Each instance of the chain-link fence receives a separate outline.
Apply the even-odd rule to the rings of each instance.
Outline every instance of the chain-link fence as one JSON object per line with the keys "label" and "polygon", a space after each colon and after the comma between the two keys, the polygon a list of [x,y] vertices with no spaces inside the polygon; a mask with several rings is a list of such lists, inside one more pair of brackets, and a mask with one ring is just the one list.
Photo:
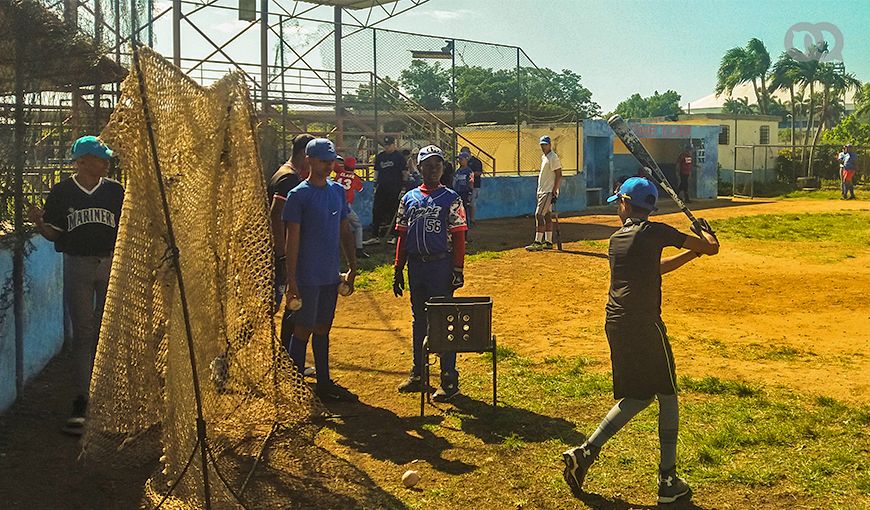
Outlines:
{"label": "chain-link fence", "polygon": [[[838,181],[840,168],[838,157],[843,148],[842,145],[824,144],[811,148],[793,147],[789,145],[741,145],[735,147],[735,168],[732,174],[723,180],[720,175],[720,190],[738,197],[770,196],[799,187],[798,179],[809,175],[824,181]],[[856,168],[854,180],[855,184],[865,184],[870,178],[870,146],[853,146],[852,149],[856,156]]]}

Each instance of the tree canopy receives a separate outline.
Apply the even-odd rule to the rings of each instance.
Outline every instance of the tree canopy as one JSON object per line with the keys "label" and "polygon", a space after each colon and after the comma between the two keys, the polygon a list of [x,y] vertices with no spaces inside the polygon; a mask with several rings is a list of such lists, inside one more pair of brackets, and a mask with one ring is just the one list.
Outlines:
{"label": "tree canopy", "polygon": [[615,112],[625,118],[640,118],[677,115],[683,112],[678,103],[682,97],[676,92],[671,89],[661,94],[657,91],[651,96],[645,98],[636,93],[631,96],[617,105]]}
{"label": "tree canopy", "polygon": [[[501,123],[559,121],[580,119],[601,115],[600,107],[592,99],[592,93],[582,85],[580,75],[567,69],[557,72],[547,68],[525,67],[498,70],[479,66],[455,66],[456,107],[465,114],[465,122],[480,122],[487,121]],[[451,95],[451,69],[437,62],[432,63],[422,60],[413,60],[411,66],[402,71],[396,81],[386,77],[382,79],[396,84],[401,91],[414,101],[429,110],[444,110],[453,108],[453,99]],[[363,85],[353,92],[345,95],[345,101],[350,105],[371,103],[371,87]],[[395,93],[382,92],[379,86],[378,101],[396,101]]]}

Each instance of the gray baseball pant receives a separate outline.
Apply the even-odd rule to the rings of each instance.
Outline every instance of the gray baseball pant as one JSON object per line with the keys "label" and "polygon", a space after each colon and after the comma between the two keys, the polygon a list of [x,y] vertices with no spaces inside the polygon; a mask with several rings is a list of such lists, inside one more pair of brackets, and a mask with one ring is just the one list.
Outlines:
{"label": "gray baseball pant", "polygon": [[73,333],[73,340],[71,348],[74,366],[73,385],[77,395],[87,399],[97,346],[102,315],[105,303],[111,265],[112,256],[75,256],[64,254],[64,285]]}

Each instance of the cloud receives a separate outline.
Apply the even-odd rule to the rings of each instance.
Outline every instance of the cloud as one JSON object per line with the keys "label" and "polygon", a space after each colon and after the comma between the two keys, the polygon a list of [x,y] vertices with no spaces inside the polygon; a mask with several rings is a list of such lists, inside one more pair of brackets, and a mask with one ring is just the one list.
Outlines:
{"label": "cloud", "polygon": [[460,9],[458,10],[450,10],[452,11],[444,10],[412,11],[413,14],[417,16],[430,18],[442,22],[453,21],[474,14],[469,9]]}
{"label": "cloud", "polygon": [[240,31],[244,28],[248,26],[251,22],[240,20],[229,20],[224,22],[216,24],[211,28],[218,32],[229,34],[234,34]]}

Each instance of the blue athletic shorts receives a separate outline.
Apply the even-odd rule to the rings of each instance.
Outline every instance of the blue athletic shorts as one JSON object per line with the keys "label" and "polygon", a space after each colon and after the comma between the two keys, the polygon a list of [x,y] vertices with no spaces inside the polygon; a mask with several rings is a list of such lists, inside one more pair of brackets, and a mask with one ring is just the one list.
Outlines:
{"label": "blue athletic shorts", "polygon": [[338,283],[319,286],[300,286],[298,287],[302,304],[302,308],[297,311],[293,316],[295,325],[310,328],[316,325],[331,326],[334,318],[338,294]]}

